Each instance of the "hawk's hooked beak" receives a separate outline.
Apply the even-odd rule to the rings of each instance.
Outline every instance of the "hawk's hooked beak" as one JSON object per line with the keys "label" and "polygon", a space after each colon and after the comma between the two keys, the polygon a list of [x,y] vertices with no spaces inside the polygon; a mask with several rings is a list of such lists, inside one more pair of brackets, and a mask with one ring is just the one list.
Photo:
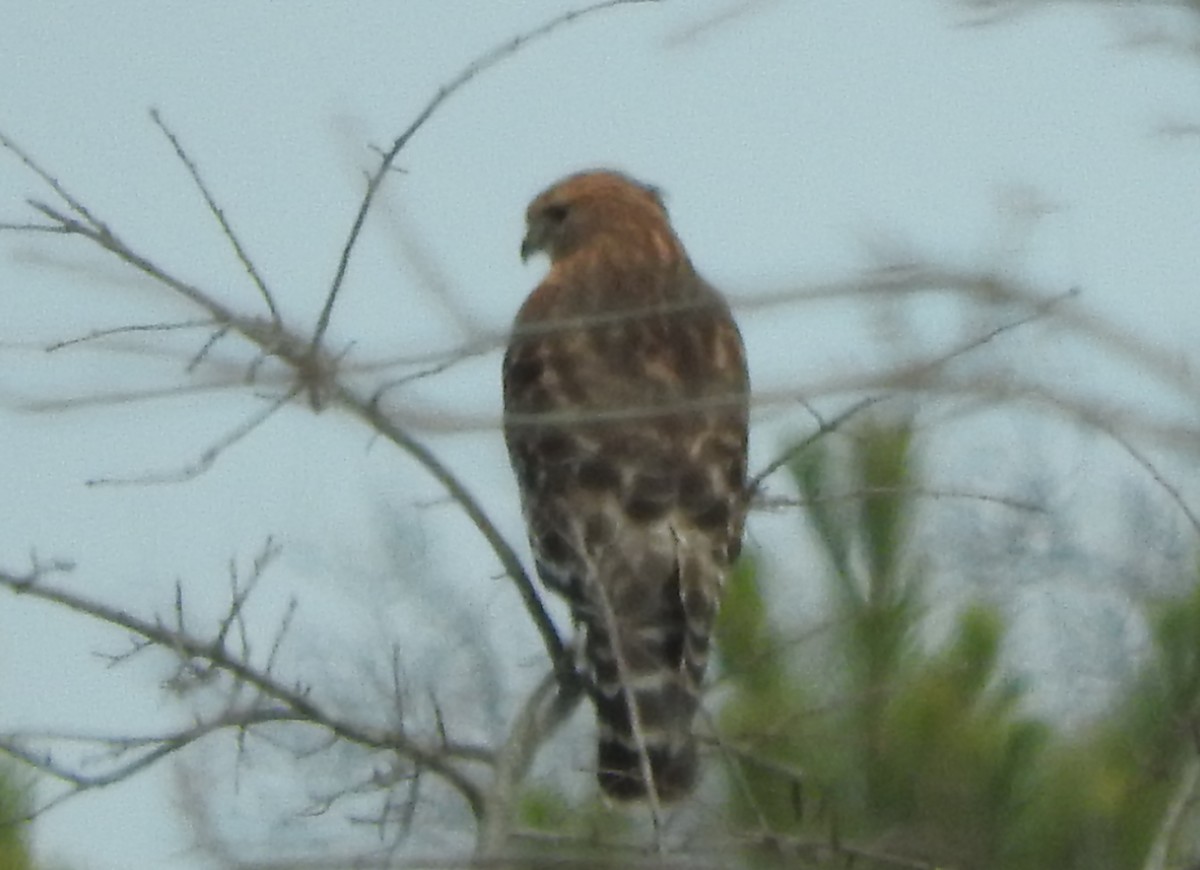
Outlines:
{"label": "hawk's hooked beak", "polygon": [[533,222],[529,226],[521,244],[520,251],[521,258],[524,263],[533,255],[544,250],[546,240],[545,225],[540,222]]}

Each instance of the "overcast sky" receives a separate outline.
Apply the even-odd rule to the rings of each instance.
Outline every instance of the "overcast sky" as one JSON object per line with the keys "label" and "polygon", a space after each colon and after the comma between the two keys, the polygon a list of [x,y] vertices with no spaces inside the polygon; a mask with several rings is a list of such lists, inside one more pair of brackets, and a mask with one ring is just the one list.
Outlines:
{"label": "overcast sky", "polygon": [[[670,0],[607,10],[531,45],[457,92],[403,150],[351,268],[329,335],[351,363],[445,351],[502,332],[545,265],[518,260],[525,203],[557,176],[596,164],[623,169],[664,189],[674,222],[698,267],[735,302],[746,334],[756,391],[772,396],[849,376],[892,358],[877,313],[855,301],[762,306],[764,297],[854,277],[882,251],[917,253],[954,266],[993,266],[1051,296],[1078,289],[1072,306],[1108,319],[1191,367],[1200,330],[1200,152],[1196,138],[1163,136],[1163,126],[1200,123],[1197,58],[1132,42],[1151,33],[1185,33],[1188,17],[1092,11],[1077,3],[981,28],[948,1]],[[199,381],[229,383],[234,366],[183,371],[202,334],[147,354],[128,341],[47,356],[40,347],[96,328],[186,319],[196,312],[75,242],[9,234],[0,248],[0,448],[0,566],[21,571],[31,552],[78,562],[69,584],[139,614],[169,613],[178,578],[199,623],[220,613],[231,558],[246,566],[270,534],[284,551],[251,619],[265,634],[292,593],[300,602],[292,661],[318,679],[332,651],[360,663],[399,638],[414,673],[436,674],[445,643],[467,648],[478,630],[518,656],[514,686],[540,674],[536,636],[485,547],[414,464],[351,421],[298,406],[281,412],[190,483],[86,488],[85,480],[181,470],[262,406],[262,397],[238,387],[37,415],[19,410],[27,400],[143,391]],[[375,156],[472,58],[569,7],[549,0],[408,0],[390,3],[96,2],[5,3],[0,38],[0,126],[132,244],[241,311],[261,311],[260,301],[147,110],[157,108],[190,151],[292,324],[314,322]],[[170,671],[160,658],[109,670],[94,653],[125,651],[126,639],[33,602],[0,594],[0,727],[144,734],[187,719],[160,684]],[[38,824],[40,850],[80,870],[199,867],[179,812],[176,772],[167,764],[133,782],[71,801]],[[449,461],[513,542],[524,538],[499,433],[498,351],[415,385],[396,398],[418,435]],[[1059,496],[1118,493],[1078,430],[996,425],[978,453],[1009,461],[1031,449],[1062,458]],[[1045,360],[1060,382],[1139,405],[1147,379],[1102,356],[1064,355],[1017,335],[1015,347]],[[906,342],[933,353],[966,335],[961,308],[936,299],[908,310]],[[24,198],[51,196],[11,154],[0,153],[0,222],[29,220]],[[779,431],[805,432],[812,418],[779,404],[760,406],[752,449],[758,467],[779,447]],[[248,772],[238,806],[284,803],[290,798]],[[1144,401],[1177,412],[1179,398],[1160,390]],[[816,404],[830,414],[849,403],[830,394]],[[754,521],[750,540],[767,538],[770,520]],[[239,836],[260,843],[268,834],[244,824]],[[246,358],[218,344],[211,360]],[[447,611],[444,575],[461,612]],[[1200,498],[1194,478],[1180,488]]]}

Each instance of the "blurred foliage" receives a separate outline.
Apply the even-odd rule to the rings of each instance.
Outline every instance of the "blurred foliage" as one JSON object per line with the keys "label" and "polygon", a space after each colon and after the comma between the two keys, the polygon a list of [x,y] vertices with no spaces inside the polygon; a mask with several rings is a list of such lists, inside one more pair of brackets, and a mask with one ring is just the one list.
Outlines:
{"label": "blurred foliage", "polygon": [[[521,851],[528,867],[554,866],[569,858],[569,866],[597,870],[617,870],[625,865],[621,857],[605,846],[621,838],[629,829],[629,817],[616,807],[606,804],[595,795],[574,803],[550,786],[529,787],[522,796],[518,812],[519,822],[525,830],[527,843]],[[536,839],[540,834],[546,838],[541,841]]]}
{"label": "blurred foliage", "polygon": [[29,791],[30,779],[14,763],[0,762],[0,870],[32,870],[35,866],[32,859],[28,839],[28,823],[15,821],[24,817],[29,811]]}
{"label": "blurred foliage", "polygon": [[[977,604],[958,614],[948,641],[931,650],[925,642],[929,560],[914,547],[915,493],[920,487],[911,425],[902,423],[864,425],[832,446],[828,438],[798,454],[789,467],[803,506],[804,520],[826,565],[825,579],[833,604],[827,632],[789,644],[787,627],[772,624],[765,585],[749,561],[733,576],[719,625],[721,679],[732,686],[720,714],[721,739],[731,748],[725,796],[738,826],[760,833],[749,862],[756,866],[796,866],[763,831],[826,848],[808,851],[813,867],[893,867],[1115,870],[1146,867],[1158,838],[1178,851],[1199,820],[1184,771],[1195,762],[1200,724],[1200,587],[1187,598],[1158,605],[1154,648],[1146,665],[1101,721],[1073,733],[1023,713],[1021,688],[1005,676],[999,662],[1006,628],[998,610]],[[1192,870],[1198,857],[1165,849],[1153,867]],[[1175,796],[1191,799],[1190,813],[1170,813]],[[830,495],[850,491],[852,500]]]}

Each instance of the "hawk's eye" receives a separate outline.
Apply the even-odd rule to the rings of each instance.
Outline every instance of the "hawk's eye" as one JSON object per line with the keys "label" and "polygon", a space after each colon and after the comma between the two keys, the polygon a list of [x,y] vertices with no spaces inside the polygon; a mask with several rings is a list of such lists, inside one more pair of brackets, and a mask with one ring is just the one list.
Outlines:
{"label": "hawk's eye", "polygon": [[557,224],[561,223],[566,219],[568,212],[568,207],[564,204],[554,204],[546,206],[543,212],[546,218],[550,223]]}

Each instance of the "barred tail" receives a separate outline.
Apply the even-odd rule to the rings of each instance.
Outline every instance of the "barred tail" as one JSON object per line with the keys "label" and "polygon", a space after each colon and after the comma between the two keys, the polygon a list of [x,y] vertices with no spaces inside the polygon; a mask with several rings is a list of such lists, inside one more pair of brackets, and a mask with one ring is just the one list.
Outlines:
{"label": "barred tail", "polygon": [[[642,758],[643,746],[657,801],[665,803],[675,801],[687,796],[693,788],[697,779],[698,765],[695,739],[691,733],[691,723],[673,723],[657,731],[644,725],[641,742],[629,726],[628,708],[622,698],[596,702],[600,734],[597,757],[597,778],[601,790],[612,799],[626,801],[647,798],[649,790],[645,778]],[[637,700],[641,722],[649,718],[647,711],[656,703],[640,696]]]}
{"label": "barred tail", "polygon": [[[700,699],[699,690],[707,659],[708,625],[690,625],[686,618],[647,625],[626,626],[620,633],[622,665],[619,669],[607,632],[594,625],[588,630],[587,655],[592,668],[593,696],[599,733],[597,775],[601,790],[614,800],[629,801],[647,797],[649,790],[645,775],[647,766],[658,802],[679,801],[693,790],[698,774],[697,746],[692,729]],[[636,724],[630,710],[629,699],[637,710]]]}

